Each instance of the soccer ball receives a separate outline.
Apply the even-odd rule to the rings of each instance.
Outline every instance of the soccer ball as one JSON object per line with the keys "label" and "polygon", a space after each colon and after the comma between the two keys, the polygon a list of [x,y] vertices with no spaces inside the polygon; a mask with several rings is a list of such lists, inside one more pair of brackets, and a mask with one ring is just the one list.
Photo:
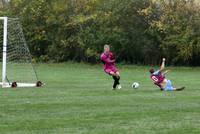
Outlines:
{"label": "soccer ball", "polygon": [[139,88],[139,83],[138,82],[134,82],[132,85],[132,88],[136,89]]}

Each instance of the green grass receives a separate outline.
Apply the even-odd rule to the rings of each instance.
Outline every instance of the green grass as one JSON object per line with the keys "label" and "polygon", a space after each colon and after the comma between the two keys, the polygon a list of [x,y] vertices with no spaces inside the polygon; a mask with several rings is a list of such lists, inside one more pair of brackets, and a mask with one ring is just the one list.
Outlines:
{"label": "green grass", "polygon": [[[122,89],[117,91],[111,91],[112,83],[112,79],[103,73],[100,65],[91,65],[67,63],[65,64],[42,64],[37,66],[40,79],[46,83],[46,86],[42,88],[15,89],[0,89],[0,134],[70,134],[74,133],[83,134],[176,134],[200,134],[200,81],[200,68],[187,68],[183,67],[179,68],[169,68],[173,71],[169,73],[168,78],[172,80],[175,85],[184,85],[188,88],[181,92],[161,92],[154,86],[149,78],[148,69],[147,67],[134,66],[120,66]],[[131,83],[135,81],[139,82],[141,86],[138,90],[131,89]]]}

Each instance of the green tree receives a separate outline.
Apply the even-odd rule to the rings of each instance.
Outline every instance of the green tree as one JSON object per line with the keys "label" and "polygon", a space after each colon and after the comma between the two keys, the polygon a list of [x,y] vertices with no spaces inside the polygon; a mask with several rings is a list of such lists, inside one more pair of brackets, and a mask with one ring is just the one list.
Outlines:
{"label": "green tree", "polygon": [[150,6],[148,8],[141,10],[141,14],[147,18],[145,19],[149,22],[151,31],[152,30],[157,30],[160,41],[160,47],[162,48],[162,52],[166,55],[168,59],[170,59],[173,64],[182,64],[187,65],[191,64],[196,65],[197,59],[200,52],[199,49],[200,45],[199,44],[199,38],[197,37],[199,34],[199,28],[200,24],[199,22],[200,14],[200,10],[199,5],[194,2],[196,1],[190,0],[191,1],[179,0],[174,1],[170,0],[164,0],[162,1],[152,1]]}

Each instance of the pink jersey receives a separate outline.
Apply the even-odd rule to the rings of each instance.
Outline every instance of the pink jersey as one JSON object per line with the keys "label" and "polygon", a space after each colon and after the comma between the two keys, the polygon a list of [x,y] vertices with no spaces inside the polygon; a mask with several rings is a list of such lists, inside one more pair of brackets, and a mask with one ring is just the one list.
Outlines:
{"label": "pink jersey", "polygon": [[107,69],[111,70],[115,69],[115,58],[113,58],[113,54],[111,53],[102,53],[100,57],[102,62],[103,62],[104,65],[103,66],[104,70],[108,70]]}
{"label": "pink jersey", "polygon": [[150,75],[152,76],[150,76],[153,81],[154,81],[154,84],[160,87],[162,86],[160,85],[163,81],[165,78],[165,76],[159,71],[157,71],[152,74]]}

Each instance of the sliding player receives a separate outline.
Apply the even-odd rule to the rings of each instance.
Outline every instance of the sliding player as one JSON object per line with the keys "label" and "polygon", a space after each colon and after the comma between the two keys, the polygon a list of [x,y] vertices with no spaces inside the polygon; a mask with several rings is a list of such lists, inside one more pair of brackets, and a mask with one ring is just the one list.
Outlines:
{"label": "sliding player", "polygon": [[110,53],[110,47],[109,45],[105,45],[104,47],[104,51],[101,55],[100,57],[102,62],[103,62],[104,65],[103,66],[104,71],[108,74],[112,76],[114,80],[113,89],[114,91],[117,87],[117,89],[121,89],[121,86],[119,80],[120,80],[120,76],[119,72],[115,66],[115,61],[116,61],[115,57],[111,51]]}
{"label": "sliding player", "polygon": [[150,72],[151,76],[150,76],[156,86],[157,85],[163,92],[163,90],[166,91],[180,91],[184,89],[186,87],[177,88],[173,87],[171,81],[165,78],[165,74],[170,70],[166,70],[164,73],[165,65],[165,58],[163,58],[161,68],[160,66],[160,70],[155,71],[154,69],[150,69]]}

